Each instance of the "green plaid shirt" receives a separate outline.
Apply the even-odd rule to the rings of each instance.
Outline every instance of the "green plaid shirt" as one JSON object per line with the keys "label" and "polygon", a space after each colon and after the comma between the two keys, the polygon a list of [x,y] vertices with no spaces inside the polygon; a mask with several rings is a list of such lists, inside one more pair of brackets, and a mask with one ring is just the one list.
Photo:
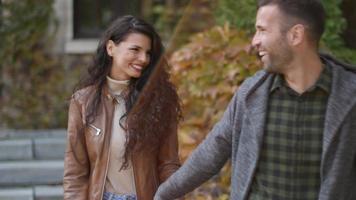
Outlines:
{"label": "green plaid shirt", "polygon": [[268,105],[268,111],[266,121],[266,126],[262,149],[257,169],[251,189],[249,200],[317,200],[320,187],[320,167],[322,147],[324,120],[328,98],[330,92],[331,82],[331,69],[327,66],[325,66],[319,78],[314,86],[300,95],[287,86],[283,78],[279,75],[277,75],[271,87]]}

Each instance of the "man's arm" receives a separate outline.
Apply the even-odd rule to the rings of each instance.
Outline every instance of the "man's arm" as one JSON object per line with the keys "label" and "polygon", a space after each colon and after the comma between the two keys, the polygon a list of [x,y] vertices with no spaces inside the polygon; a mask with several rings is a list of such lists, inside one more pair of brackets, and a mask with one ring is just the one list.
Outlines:
{"label": "man's arm", "polygon": [[207,137],[193,152],[181,168],[177,171],[165,182],[160,186],[155,196],[154,200],[171,200],[180,197],[193,190],[214,175],[217,174],[226,162],[231,157],[232,131],[233,124],[237,101],[237,92],[230,102],[222,118],[214,127]]}

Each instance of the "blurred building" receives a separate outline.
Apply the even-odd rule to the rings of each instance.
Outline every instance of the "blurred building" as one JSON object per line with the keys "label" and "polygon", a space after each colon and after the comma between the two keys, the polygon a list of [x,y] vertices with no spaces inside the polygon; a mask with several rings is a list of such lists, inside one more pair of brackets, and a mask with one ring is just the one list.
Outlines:
{"label": "blurred building", "polygon": [[170,11],[177,11],[179,7],[183,7],[189,0],[55,0],[54,7],[58,21],[56,46],[54,50],[58,53],[71,54],[80,54],[93,53],[97,45],[99,36],[107,27],[112,20],[120,16],[129,14],[141,17],[154,24],[163,17],[170,18],[165,20],[166,23],[177,23],[173,21],[176,16],[168,16],[171,15],[178,15],[178,13],[167,13]]}

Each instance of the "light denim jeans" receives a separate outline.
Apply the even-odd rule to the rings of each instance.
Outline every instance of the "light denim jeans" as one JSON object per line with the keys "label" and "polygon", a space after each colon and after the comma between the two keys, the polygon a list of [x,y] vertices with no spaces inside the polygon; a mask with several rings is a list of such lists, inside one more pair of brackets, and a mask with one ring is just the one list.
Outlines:
{"label": "light denim jeans", "polygon": [[108,192],[104,192],[103,199],[104,200],[137,200],[136,195],[132,194],[128,194],[120,195]]}

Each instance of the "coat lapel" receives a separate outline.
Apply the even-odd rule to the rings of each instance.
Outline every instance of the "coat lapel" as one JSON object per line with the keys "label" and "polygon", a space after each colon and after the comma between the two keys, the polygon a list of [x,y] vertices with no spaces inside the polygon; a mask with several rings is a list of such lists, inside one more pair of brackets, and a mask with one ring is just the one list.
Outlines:
{"label": "coat lapel", "polygon": [[346,71],[340,66],[332,66],[332,87],[328,102],[326,115],[325,119],[323,141],[323,147],[321,164],[324,166],[326,157],[330,148],[330,145],[337,136],[338,130],[343,122],[346,116],[355,105],[356,103],[356,76]]}
{"label": "coat lapel", "polygon": [[253,161],[255,166],[256,165],[259,157],[262,145],[263,138],[264,132],[268,101],[269,93],[269,89],[271,84],[274,77],[273,75],[269,75],[267,74],[261,78],[257,84],[251,89],[249,94],[247,94],[245,102],[246,102],[247,115],[247,119],[250,125],[251,126],[249,130],[252,130],[250,134],[251,140],[256,141],[252,143],[255,146],[251,146],[248,148],[257,154]]}

